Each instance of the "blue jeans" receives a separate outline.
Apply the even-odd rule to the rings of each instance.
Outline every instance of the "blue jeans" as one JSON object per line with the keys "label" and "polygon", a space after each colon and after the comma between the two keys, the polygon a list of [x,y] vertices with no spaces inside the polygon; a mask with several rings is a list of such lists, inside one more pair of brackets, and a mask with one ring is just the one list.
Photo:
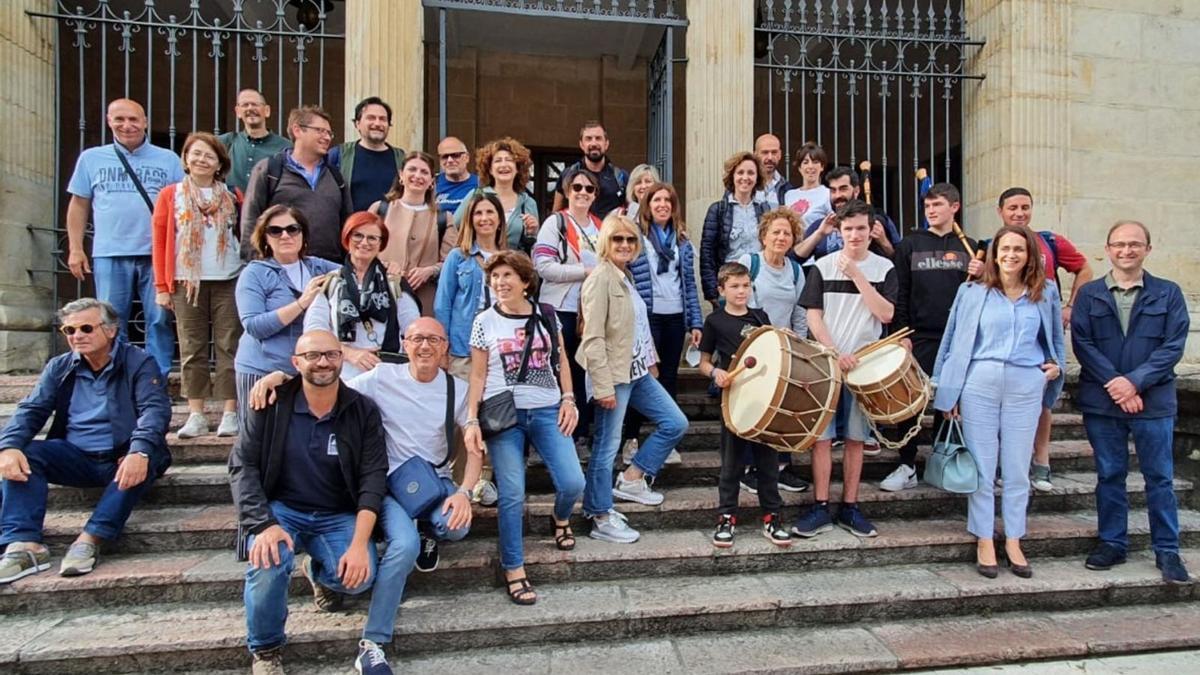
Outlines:
{"label": "blue jeans", "polygon": [[113,480],[118,466],[115,453],[87,452],[62,439],[35,441],[22,449],[29,463],[31,474],[25,482],[1,481],[3,498],[0,502],[0,546],[13,542],[41,542],[49,483],[81,488],[105,488],[91,517],[84,528],[85,532],[106,541],[114,539],[120,534],[131,512],[141,497],[163,470],[152,462],[148,469],[147,479],[129,490],[120,490]]}
{"label": "blue jeans", "polygon": [[[381,515],[381,524],[386,540],[386,548],[378,563],[378,570],[363,633],[363,638],[382,645],[392,641],[397,611],[402,600],[407,579],[411,573],[420,549],[420,538],[417,523],[391,495],[384,497]],[[420,525],[430,535],[439,540],[459,541],[467,535],[469,527],[452,530],[446,524],[453,510],[443,514],[440,503]]]}
{"label": "blue jeans", "polygon": [[[278,525],[290,535],[296,548],[294,553],[284,543],[279,544],[280,565],[259,569],[248,566],[245,576],[244,599],[248,632],[248,648],[253,652],[280,646],[285,643],[285,626],[288,614],[287,595],[296,555],[304,550],[310,554],[315,580],[322,586],[343,594],[361,594],[370,588],[376,576],[376,559],[373,542],[369,547],[371,552],[369,577],[366,582],[354,589],[344,588],[338,576],[338,564],[353,539],[357,513],[306,513],[288,507],[280,501],[272,501],[269,505]],[[254,535],[248,540],[248,547],[253,547]]]}
{"label": "blue jeans", "polygon": [[647,374],[631,382],[615,386],[616,407],[611,410],[595,405],[595,435],[589,460],[583,506],[585,515],[590,517],[607,513],[612,508],[613,468],[621,440],[622,424],[627,407],[631,406],[656,425],[656,429],[639,448],[631,463],[652,478],[657,474],[670,452],[681,441],[688,427],[688,421],[673,399],[656,379]]}
{"label": "blue jeans", "polygon": [[584,489],[584,478],[572,440],[560,431],[557,424],[559,405],[533,409],[517,409],[517,425],[488,439],[487,444],[499,493],[498,518],[500,561],[504,571],[523,567],[523,529],[526,463],[524,453],[525,444],[529,441],[542,458],[555,487],[554,517],[560,521],[568,520]]}
{"label": "blue jeans", "polygon": [[1176,498],[1173,488],[1173,418],[1134,419],[1085,414],[1083,418],[1088,439],[1093,448],[1097,475],[1096,497],[1099,539],[1125,552],[1128,546],[1127,525],[1129,507],[1126,489],[1129,459],[1128,438],[1132,435],[1145,483],[1146,497],[1153,549],[1158,553],[1177,553],[1179,548],[1179,529]]}
{"label": "blue jeans", "polygon": [[142,305],[144,317],[146,351],[155,359],[164,375],[170,371],[173,357],[175,336],[171,326],[171,315],[155,302],[156,294],[151,256],[96,257],[92,262],[94,273],[97,298],[113,305],[120,318],[120,337],[128,342],[130,335],[128,323],[131,317],[134,292],[138,295]]}

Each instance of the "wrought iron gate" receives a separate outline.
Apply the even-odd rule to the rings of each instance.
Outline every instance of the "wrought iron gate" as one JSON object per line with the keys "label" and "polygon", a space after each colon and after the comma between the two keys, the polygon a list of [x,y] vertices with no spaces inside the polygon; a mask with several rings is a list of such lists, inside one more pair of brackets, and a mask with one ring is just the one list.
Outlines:
{"label": "wrought iron gate", "polygon": [[648,126],[647,153],[649,163],[656,166],[663,180],[672,183],[673,165],[673,93],[674,37],[672,28],[667,26],[657,51],[648,65]]}
{"label": "wrought iron gate", "polygon": [[[344,18],[329,0],[58,0],[54,12],[29,14],[56,22],[55,63],[55,145],[56,223],[32,229],[39,235],[54,238],[53,257],[48,266],[31,269],[31,273],[52,276],[55,307],[90,291],[90,285],[77,282],[66,267],[65,189],[76,159],[83,149],[112,141],[105,119],[107,103],[113,98],[126,97],[139,101],[146,109],[152,143],[177,150],[188,133],[200,129],[220,133],[238,127],[232,111],[238,90],[248,86],[261,90],[271,105],[275,129],[282,134],[288,110],[295,105],[317,103],[331,111],[337,129],[342,115]],[[130,338],[139,343],[144,320],[136,305]],[[55,331],[51,331],[51,354],[62,350]],[[91,240],[91,225],[85,239]]]}
{"label": "wrought iron gate", "polygon": [[755,128],[759,133],[769,131],[780,137],[785,154],[780,169],[787,172],[797,147],[810,140],[823,146],[832,164],[846,164],[858,169],[862,161],[870,161],[876,202],[889,211],[905,230],[916,226],[923,212],[915,172],[924,168],[935,181],[950,181],[961,187],[962,81],[983,78],[966,72],[967,51],[985,44],[968,36],[962,0],[757,0],[755,38]]}

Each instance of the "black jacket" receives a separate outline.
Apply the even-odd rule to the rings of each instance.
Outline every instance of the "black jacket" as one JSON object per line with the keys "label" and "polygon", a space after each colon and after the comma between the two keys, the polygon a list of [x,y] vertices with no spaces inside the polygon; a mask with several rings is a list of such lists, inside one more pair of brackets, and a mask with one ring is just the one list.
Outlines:
{"label": "black jacket", "polygon": [[[891,331],[907,327],[912,328],[917,338],[940,340],[946,326],[959,286],[966,280],[969,257],[960,240],[953,232],[942,236],[928,230],[919,230],[905,237],[897,244],[893,258],[899,289]],[[974,249],[976,244],[968,238]]]}
{"label": "black jacket", "polygon": [[[700,274],[704,299],[714,303],[718,297],[717,278],[718,270],[725,261],[731,235],[733,212],[729,204],[729,194],[728,190],[720,200],[710,205],[704,221],[701,240],[700,263]],[[768,204],[764,201],[753,201],[756,221],[769,209]]]}
{"label": "black jacket", "polygon": [[[262,411],[251,412],[229,458],[229,474],[241,532],[245,535],[256,534],[277,523],[268,505],[276,491],[281,474],[290,416],[296,395],[301,395],[302,378],[296,377],[277,387],[277,402]],[[385,493],[388,465],[385,439],[380,412],[373,401],[340,383],[337,395],[335,429],[339,459],[345,483],[355,498],[358,510],[367,510],[379,514]]]}

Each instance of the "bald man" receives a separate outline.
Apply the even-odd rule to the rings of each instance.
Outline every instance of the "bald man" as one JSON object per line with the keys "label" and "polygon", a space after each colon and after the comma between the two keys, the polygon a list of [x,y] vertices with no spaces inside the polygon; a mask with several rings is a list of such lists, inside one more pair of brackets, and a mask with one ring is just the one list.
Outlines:
{"label": "bald man", "polygon": [[[67,188],[70,198],[67,211],[68,265],[72,274],[82,282],[93,271],[97,299],[111,303],[120,318],[119,339],[129,340],[128,323],[135,295],[140,298],[146,320],[144,330],[146,347],[164,375],[170,370],[174,347],[174,336],[167,311],[155,302],[156,291],[151,260],[151,215],[159,193],[164,186],[180,182],[184,176],[180,157],[172,151],[152,145],[147,138],[147,120],[143,107],[131,99],[116,99],[108,105],[106,119],[115,142],[86,149],[80,154]],[[93,227],[91,262],[85,247],[85,233],[90,214]]]}
{"label": "bald man", "polygon": [[470,155],[464,143],[456,137],[448,136],[438,144],[437,149],[441,170],[437,178],[436,195],[438,206],[439,242],[444,235],[449,223],[449,218],[456,212],[460,205],[479,185],[478,177],[470,172]]}
{"label": "bald man", "polygon": [[761,164],[764,176],[764,186],[757,196],[770,204],[771,208],[776,208],[782,203],[784,193],[795,188],[776,170],[782,160],[782,146],[779,138],[771,133],[761,134],[755,141],[754,148],[754,154]]}

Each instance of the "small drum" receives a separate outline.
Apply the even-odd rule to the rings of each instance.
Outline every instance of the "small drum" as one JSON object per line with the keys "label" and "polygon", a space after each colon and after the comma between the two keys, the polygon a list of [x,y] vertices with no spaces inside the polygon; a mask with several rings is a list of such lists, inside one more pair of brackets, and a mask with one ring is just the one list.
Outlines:
{"label": "small drum", "polygon": [[904,421],[923,413],[930,396],[929,379],[909,352],[900,345],[893,344],[884,346],[861,358],[857,367],[845,374],[845,384],[854,395],[868,418],[878,424],[892,424]]}
{"label": "small drum", "polygon": [[755,366],[740,373],[722,395],[722,414],[725,425],[739,437],[765,444],[780,451],[799,452],[808,449],[823,432],[834,417],[841,389],[841,376],[833,352],[818,343],[802,340],[784,331],[765,325],[756,329],[745,338],[732,362],[739,365],[751,357],[755,358]]}

